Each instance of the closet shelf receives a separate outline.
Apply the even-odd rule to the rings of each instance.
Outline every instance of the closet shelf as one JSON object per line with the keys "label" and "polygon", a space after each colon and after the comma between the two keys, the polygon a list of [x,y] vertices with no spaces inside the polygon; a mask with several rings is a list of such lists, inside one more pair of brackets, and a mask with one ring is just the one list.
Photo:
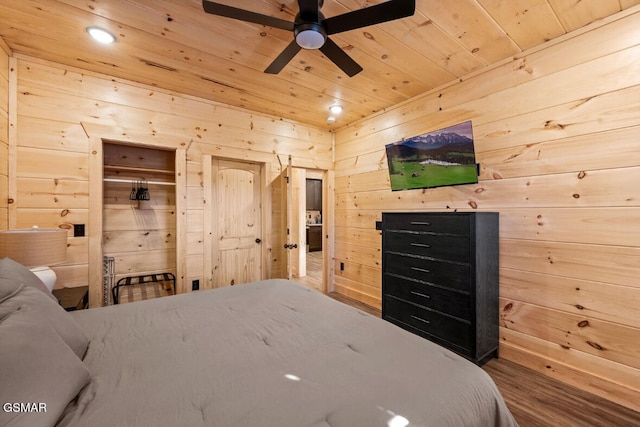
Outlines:
{"label": "closet shelf", "polygon": [[104,165],[104,170],[124,172],[153,173],[155,174],[174,175],[176,171],[171,170],[157,169],[126,166]]}
{"label": "closet shelf", "polygon": [[[131,183],[136,180],[125,179],[109,178],[104,178],[103,180],[104,182],[121,183],[131,184]],[[175,186],[175,182],[153,181],[143,180],[144,184],[152,185],[156,185]]]}

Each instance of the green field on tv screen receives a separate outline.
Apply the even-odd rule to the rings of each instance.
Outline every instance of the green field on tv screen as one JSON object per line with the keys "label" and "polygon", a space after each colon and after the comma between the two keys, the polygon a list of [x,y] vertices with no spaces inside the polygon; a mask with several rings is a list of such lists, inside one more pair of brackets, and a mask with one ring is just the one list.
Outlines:
{"label": "green field on tv screen", "polygon": [[398,160],[394,160],[393,165],[394,173],[390,174],[391,189],[396,190],[437,187],[452,185],[477,183],[477,173],[475,164],[461,165],[456,165],[422,164],[415,162],[405,162]]}

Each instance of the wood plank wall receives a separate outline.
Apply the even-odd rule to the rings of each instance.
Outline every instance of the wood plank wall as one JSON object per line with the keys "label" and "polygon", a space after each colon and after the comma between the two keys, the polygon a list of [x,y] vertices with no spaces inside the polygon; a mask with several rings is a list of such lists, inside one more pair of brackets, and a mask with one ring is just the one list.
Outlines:
{"label": "wood plank wall", "polygon": [[[204,100],[69,67],[35,58],[17,55],[17,139],[16,144],[17,174],[8,178],[16,182],[17,194],[10,194],[16,201],[8,211],[17,228],[32,226],[72,228],[70,224],[89,224],[91,191],[90,181],[91,156],[90,141],[97,139],[168,149],[187,151],[183,166],[186,176],[185,189],[177,188],[179,216],[186,216],[184,259],[176,260],[185,265],[183,283],[200,278],[201,288],[205,288],[204,247],[205,184],[202,178],[203,160],[219,157],[264,163],[269,175],[265,179],[265,188],[273,194],[274,206],[264,206],[273,225],[270,229],[271,242],[265,240],[271,265],[267,268],[273,278],[282,276],[284,255],[279,234],[283,232],[282,219],[270,212],[280,212],[281,166],[290,154],[296,166],[332,170],[332,135],[328,132],[301,124],[262,115]],[[78,286],[86,284],[89,276],[88,265],[91,230],[87,230],[86,237],[73,237],[70,230],[67,263],[55,268],[58,275],[58,286]],[[91,289],[92,306],[99,303],[100,290]]]}
{"label": "wood plank wall", "polygon": [[[640,187],[637,183],[640,173],[640,13],[637,8],[559,39],[442,89],[432,91],[392,109],[340,129],[335,136],[336,213],[335,288],[339,292],[371,305],[381,306],[381,237],[374,227],[384,211],[500,211],[500,254],[501,356],[640,411]],[[479,184],[391,193],[383,145],[471,119],[481,174]]]}
{"label": "wood plank wall", "polygon": [[0,229],[8,229],[8,187],[9,151],[8,147],[9,123],[9,57],[11,53],[9,49],[4,42],[0,38]]}

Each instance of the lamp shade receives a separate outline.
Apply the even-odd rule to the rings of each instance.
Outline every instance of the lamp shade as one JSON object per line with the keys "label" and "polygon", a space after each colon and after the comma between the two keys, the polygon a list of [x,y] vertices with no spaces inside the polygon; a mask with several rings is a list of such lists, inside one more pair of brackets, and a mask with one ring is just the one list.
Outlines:
{"label": "lamp shade", "polygon": [[0,258],[9,257],[27,267],[48,266],[61,263],[66,260],[67,237],[67,231],[62,229],[40,229],[36,227],[30,229],[24,229],[4,230],[0,231]]}

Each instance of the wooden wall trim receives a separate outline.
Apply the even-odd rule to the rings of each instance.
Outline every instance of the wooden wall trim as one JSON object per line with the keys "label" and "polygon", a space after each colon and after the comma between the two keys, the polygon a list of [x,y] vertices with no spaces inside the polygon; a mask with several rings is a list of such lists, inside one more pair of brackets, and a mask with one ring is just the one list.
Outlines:
{"label": "wooden wall trim", "polygon": [[203,264],[204,268],[203,275],[203,281],[202,285],[203,289],[212,289],[213,287],[213,223],[213,205],[214,201],[212,191],[212,156],[207,154],[202,156],[201,160],[202,168],[202,176],[204,199],[204,207],[203,220],[204,224],[203,249]]}
{"label": "wooden wall trim", "polygon": [[0,49],[0,230],[8,228],[9,192],[9,111],[9,97],[10,89],[9,84],[10,53]]}
{"label": "wooden wall trim", "polygon": [[10,202],[8,206],[8,229],[13,229],[17,228],[17,221],[18,191],[17,178],[18,160],[17,156],[18,144],[18,99],[17,95],[18,87],[18,67],[16,57],[9,57],[9,88],[8,111],[8,195]]}
{"label": "wooden wall trim", "polygon": [[187,238],[186,234],[187,230],[187,167],[186,169],[187,159],[186,148],[177,148],[175,154],[175,177],[176,199],[176,274],[176,285],[177,293],[183,293],[188,292],[187,287],[187,267],[186,263],[187,255],[186,250]]}
{"label": "wooden wall trim", "polygon": [[88,218],[88,267],[89,305],[91,308],[103,306],[103,250],[102,246],[103,240],[103,169],[104,156],[103,143],[101,138],[94,136],[89,136],[89,210],[92,214]]}
{"label": "wooden wall trim", "polygon": [[273,233],[272,228],[273,218],[272,177],[272,166],[271,162],[266,162],[262,164],[261,171],[262,190],[261,199],[262,225],[261,223],[262,237],[262,280],[267,279],[272,277],[272,270],[271,255],[273,252]]}
{"label": "wooden wall trim", "polygon": [[336,216],[335,189],[335,173],[332,169],[324,172],[323,183],[323,235],[323,240],[323,278],[322,289],[326,292],[334,292],[335,290],[335,231]]}

